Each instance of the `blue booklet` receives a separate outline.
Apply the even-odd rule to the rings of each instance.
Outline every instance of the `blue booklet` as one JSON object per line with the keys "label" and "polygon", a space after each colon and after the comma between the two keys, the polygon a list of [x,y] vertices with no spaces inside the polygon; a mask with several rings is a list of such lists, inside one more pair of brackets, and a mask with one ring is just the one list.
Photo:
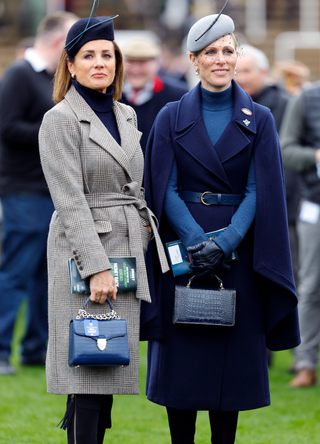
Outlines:
{"label": "blue booklet", "polygon": [[[185,246],[182,244],[181,240],[178,240],[166,243],[166,246],[169,258],[169,261],[174,277],[189,273],[192,273],[193,271],[191,267],[192,260]],[[225,228],[211,232],[206,233],[209,239],[213,239],[217,237],[227,229]],[[228,262],[238,260],[238,255],[235,249],[226,260]]]}

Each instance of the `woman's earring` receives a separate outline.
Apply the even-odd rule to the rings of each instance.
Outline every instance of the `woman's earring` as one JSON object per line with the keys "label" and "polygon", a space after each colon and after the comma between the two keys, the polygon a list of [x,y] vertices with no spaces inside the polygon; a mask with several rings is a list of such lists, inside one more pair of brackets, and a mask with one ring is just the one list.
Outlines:
{"label": "woman's earring", "polygon": [[195,70],[197,77],[199,75],[200,71],[198,68],[197,70]]}
{"label": "woman's earring", "polygon": [[72,79],[75,79],[75,74],[72,73],[71,75]]}
{"label": "woman's earring", "polygon": [[235,68],[235,72],[234,74],[236,77],[237,73],[237,70]]}

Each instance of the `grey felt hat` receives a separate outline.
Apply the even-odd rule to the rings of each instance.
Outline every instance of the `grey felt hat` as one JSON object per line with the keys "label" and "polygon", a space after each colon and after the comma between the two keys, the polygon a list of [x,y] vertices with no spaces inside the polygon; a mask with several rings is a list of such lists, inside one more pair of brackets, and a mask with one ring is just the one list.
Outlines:
{"label": "grey felt hat", "polygon": [[201,50],[214,41],[227,34],[229,34],[235,30],[235,26],[233,20],[229,16],[222,14],[212,14],[214,15],[209,15],[197,21],[191,28],[188,34],[187,43],[187,49],[191,52],[196,52]]}
{"label": "grey felt hat", "polygon": [[137,38],[131,40],[124,45],[121,49],[124,56],[129,59],[143,59],[156,58],[160,56],[161,52],[160,46],[154,42],[150,40],[143,38]]}

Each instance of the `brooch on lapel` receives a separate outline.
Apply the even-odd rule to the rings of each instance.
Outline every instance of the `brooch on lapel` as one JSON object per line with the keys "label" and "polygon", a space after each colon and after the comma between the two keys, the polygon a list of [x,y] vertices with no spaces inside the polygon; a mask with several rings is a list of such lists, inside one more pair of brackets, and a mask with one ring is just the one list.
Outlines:
{"label": "brooch on lapel", "polygon": [[244,120],[243,119],[243,123],[247,126],[251,123],[248,119]]}
{"label": "brooch on lapel", "polygon": [[250,110],[246,108],[242,108],[241,110],[245,115],[250,116],[252,115],[252,111],[250,111]]}

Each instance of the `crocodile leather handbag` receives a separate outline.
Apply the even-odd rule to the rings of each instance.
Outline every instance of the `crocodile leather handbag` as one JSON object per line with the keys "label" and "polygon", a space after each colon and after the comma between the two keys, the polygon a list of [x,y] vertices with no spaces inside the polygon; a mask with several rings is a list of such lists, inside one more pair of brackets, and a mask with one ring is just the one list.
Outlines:
{"label": "crocodile leather handbag", "polygon": [[110,313],[95,315],[91,315],[84,310],[90,298],[89,295],[82,309],[79,310],[78,315],[75,319],[71,320],[69,327],[69,358],[68,362],[70,367],[85,366],[128,366],[130,361],[127,327],[127,321],[119,317],[113,310],[110,300],[106,299],[111,309]]}
{"label": "crocodile leather handbag", "polygon": [[194,275],[189,281],[186,287],[182,286],[175,286],[174,306],[173,319],[173,324],[195,324],[219,326],[232,327],[235,323],[236,295],[236,290],[224,289],[222,281],[215,275],[220,285],[220,289],[199,289],[190,287],[192,282]]}

